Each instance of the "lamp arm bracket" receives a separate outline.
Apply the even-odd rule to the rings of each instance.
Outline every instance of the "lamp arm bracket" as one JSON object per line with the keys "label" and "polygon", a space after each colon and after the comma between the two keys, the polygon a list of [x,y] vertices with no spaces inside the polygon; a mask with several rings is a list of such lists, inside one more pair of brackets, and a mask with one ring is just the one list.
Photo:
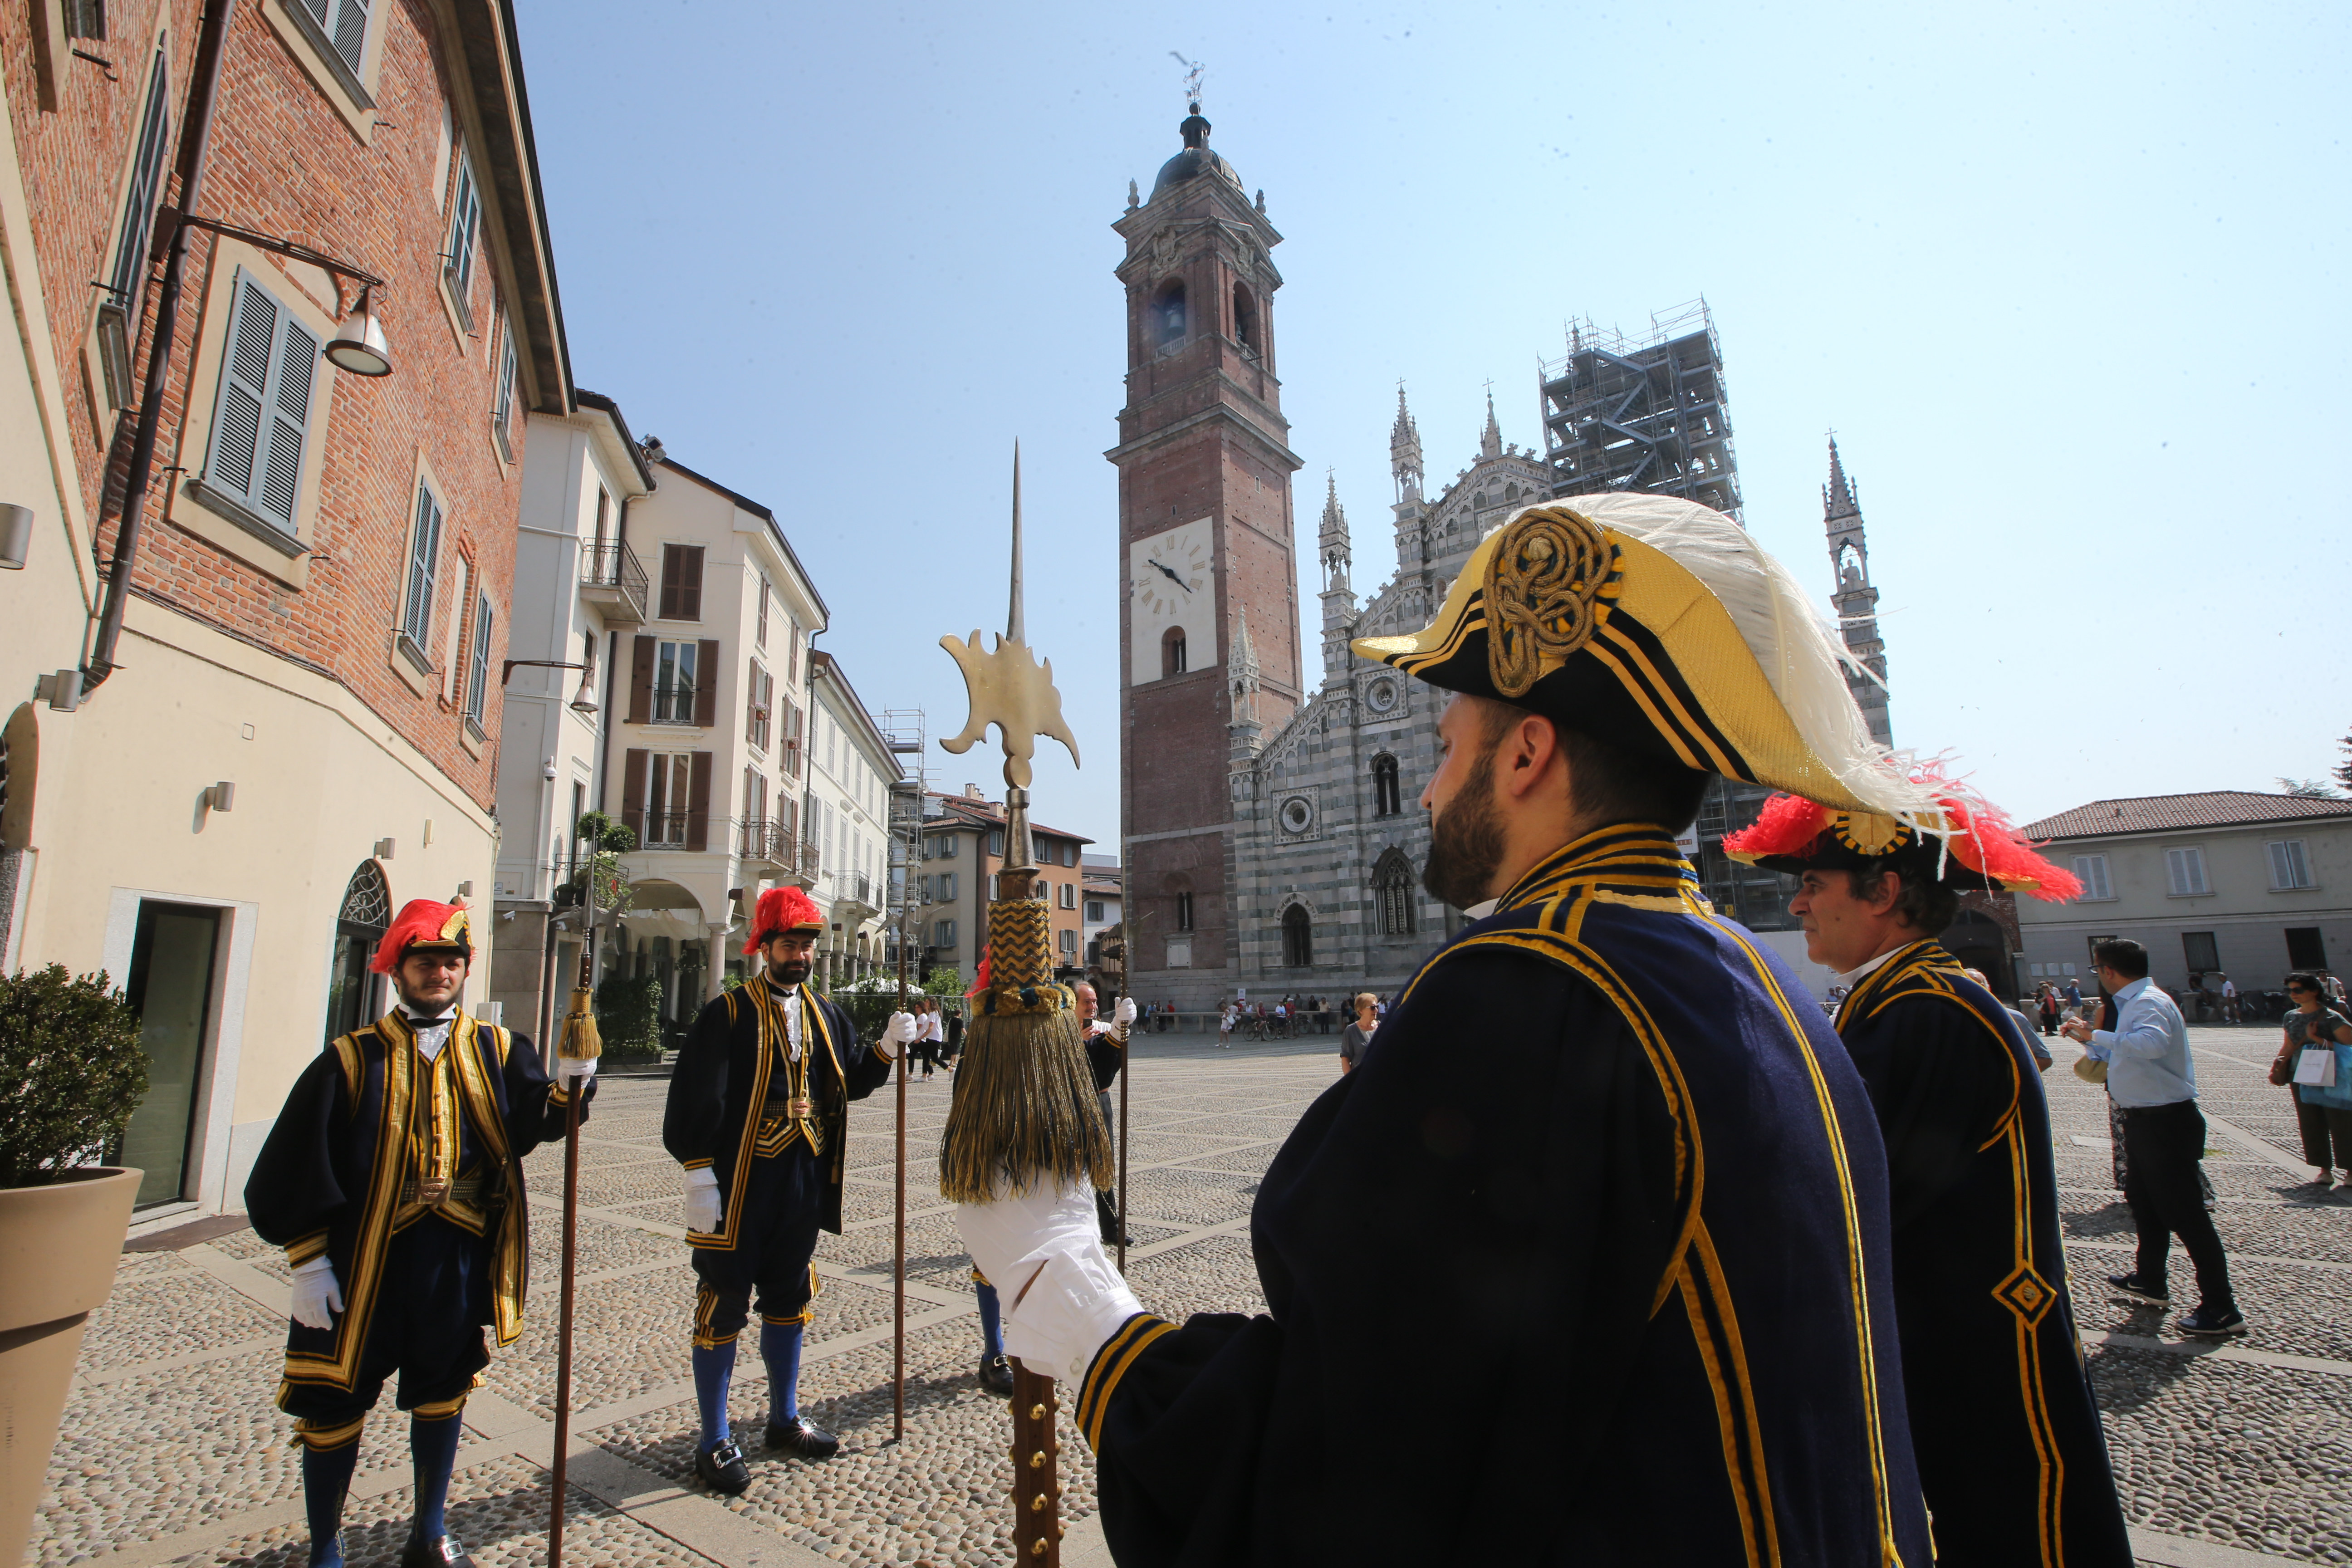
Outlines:
{"label": "lamp arm bracket", "polygon": [[320,268],[337,279],[340,309],[340,281],[345,278],[372,289],[387,289],[387,280],[359,267],[298,242],[282,239],[194,214],[173,214],[180,225],[203,229]]}

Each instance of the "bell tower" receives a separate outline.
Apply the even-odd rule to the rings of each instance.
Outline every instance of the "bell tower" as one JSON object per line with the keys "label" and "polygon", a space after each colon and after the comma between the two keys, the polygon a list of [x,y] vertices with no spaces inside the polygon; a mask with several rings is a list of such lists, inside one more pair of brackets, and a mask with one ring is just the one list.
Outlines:
{"label": "bell tower", "polygon": [[[1124,586],[1121,633],[1122,826],[1129,987],[1149,998],[1207,1006],[1236,981],[1237,934],[1229,910],[1236,784],[1227,766],[1236,723],[1278,732],[1301,702],[1302,672],[1290,477],[1299,467],[1279,406],[1272,300],[1282,281],[1269,257],[1282,238],[1266,218],[1263,191],[1252,201],[1231,165],[1209,146],[1211,126],[1195,101],[1179,128],[1183,146],[1160,169],[1147,200],[1130,184],[1127,211],[1113,226],[1127,247],[1116,274],[1126,289],[1127,374],[1118,444],[1105,455],[1119,470],[1119,563]],[[1254,683],[1230,678],[1238,629],[1246,625]],[[1254,692],[1236,708],[1240,685]]]}

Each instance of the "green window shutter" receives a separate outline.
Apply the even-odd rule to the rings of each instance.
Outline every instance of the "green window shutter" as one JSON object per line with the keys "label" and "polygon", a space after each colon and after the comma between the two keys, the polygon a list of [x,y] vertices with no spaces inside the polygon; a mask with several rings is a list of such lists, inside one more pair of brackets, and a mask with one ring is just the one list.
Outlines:
{"label": "green window shutter", "polygon": [[266,404],[265,396],[279,307],[267,292],[240,274],[235,284],[235,300],[223,361],[222,378],[214,413],[212,440],[205,477],[213,486],[241,499],[249,498],[253,484],[257,444]]}
{"label": "green window shutter", "polygon": [[[369,18],[369,0],[336,0],[336,15],[331,33],[334,47],[348,67],[356,74],[360,66]],[[314,2],[313,8],[315,15],[318,7]]]}
{"label": "green window shutter", "polygon": [[436,566],[443,514],[439,504],[427,486],[420,484],[412,542],[412,552],[408,576],[408,595],[402,625],[403,632],[420,652],[427,652]]}

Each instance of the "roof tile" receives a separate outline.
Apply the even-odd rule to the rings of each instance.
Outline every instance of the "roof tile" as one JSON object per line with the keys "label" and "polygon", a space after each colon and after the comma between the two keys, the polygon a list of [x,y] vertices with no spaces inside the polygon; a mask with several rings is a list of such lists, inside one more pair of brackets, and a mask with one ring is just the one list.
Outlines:
{"label": "roof tile", "polygon": [[2140,833],[2181,831],[2319,818],[2352,818],[2352,799],[2228,791],[2098,800],[2022,826],[2023,834],[2035,840],[2099,837]]}

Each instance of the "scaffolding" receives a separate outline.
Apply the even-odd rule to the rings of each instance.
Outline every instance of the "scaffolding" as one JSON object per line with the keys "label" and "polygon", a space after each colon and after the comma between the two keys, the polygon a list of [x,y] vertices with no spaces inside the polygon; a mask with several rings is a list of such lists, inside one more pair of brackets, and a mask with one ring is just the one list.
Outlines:
{"label": "scaffolding", "polygon": [[1570,322],[1566,355],[1538,364],[1548,463],[1554,473],[1552,493],[1558,497],[1620,490],[1681,496],[1740,519],[1740,502],[1719,343],[1704,299],[1651,316],[1649,331],[1636,338],[1585,320]]}
{"label": "scaffolding", "polygon": [[888,881],[884,963],[886,971],[895,975],[903,944],[910,984],[919,986],[928,972],[928,949],[917,940],[920,919],[916,899],[918,880],[911,868],[920,858],[920,836],[929,806],[927,773],[927,721],[924,709],[888,709],[873,717],[890,751],[905,771],[890,789]]}

